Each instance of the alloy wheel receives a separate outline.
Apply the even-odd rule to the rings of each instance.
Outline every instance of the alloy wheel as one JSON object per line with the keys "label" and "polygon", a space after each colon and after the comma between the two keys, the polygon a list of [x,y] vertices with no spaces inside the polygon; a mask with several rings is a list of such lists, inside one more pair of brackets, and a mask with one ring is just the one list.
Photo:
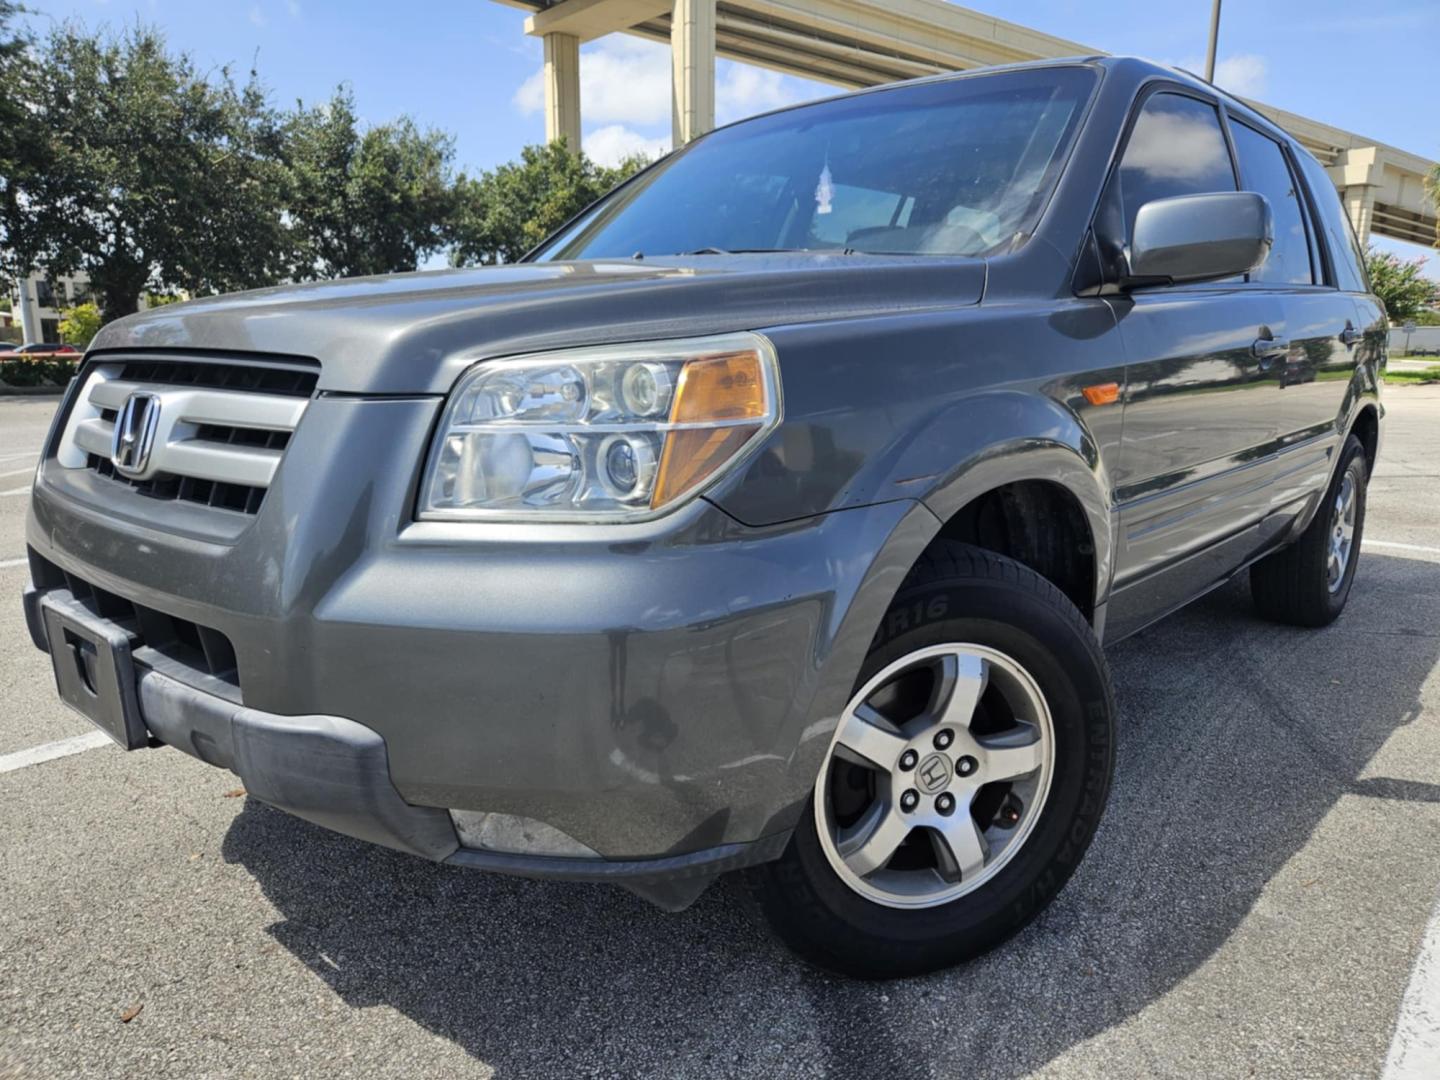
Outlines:
{"label": "alloy wheel", "polygon": [[843,712],[821,773],[814,801],[817,831],[829,864],[849,887],[867,898],[892,907],[924,908],[946,903],[988,882],[1020,850],[1043,810],[1053,773],[1054,739],[1050,710],[1036,681],[1015,659],[986,646],[956,643],[918,649],[887,666],[862,687]]}

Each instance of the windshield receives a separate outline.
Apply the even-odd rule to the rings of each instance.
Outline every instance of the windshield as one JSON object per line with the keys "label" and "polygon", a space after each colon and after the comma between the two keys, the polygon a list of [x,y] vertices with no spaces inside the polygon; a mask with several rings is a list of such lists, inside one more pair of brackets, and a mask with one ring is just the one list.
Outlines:
{"label": "windshield", "polygon": [[542,261],[765,250],[846,250],[876,253],[977,256],[1011,248],[1028,234],[1051,188],[1096,77],[1092,68],[1053,67],[907,85],[792,109],[718,130],[665,160],[586,212],[534,255]]}

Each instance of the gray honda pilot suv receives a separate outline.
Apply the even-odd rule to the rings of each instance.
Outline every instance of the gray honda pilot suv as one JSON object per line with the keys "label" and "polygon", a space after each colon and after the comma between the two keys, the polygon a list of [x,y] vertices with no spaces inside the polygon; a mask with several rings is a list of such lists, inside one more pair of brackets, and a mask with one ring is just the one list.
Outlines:
{"label": "gray honda pilot suv", "polygon": [[250,796],[340,832],[460,867],[624,885],[669,910],[685,907],[721,872],[739,869],[783,940],[815,963],[860,976],[893,976],[949,965],[996,945],[1038,915],[1076,869],[1104,808],[1114,760],[1115,708],[1102,649],[1245,570],[1262,616],[1317,627],[1341,613],[1357,569],[1369,474],[1378,450],[1386,324],[1335,191],[1320,163],[1262,116],[1195,77],[1134,59],[1078,59],[925,79],[787,109],[717,130],[637,175],[514,265],[286,287],[165,307],[116,322],[98,336],[56,419],[32,492],[26,613],[35,644],[51,654],[60,695],[129,749],[167,745],[238,774]]}

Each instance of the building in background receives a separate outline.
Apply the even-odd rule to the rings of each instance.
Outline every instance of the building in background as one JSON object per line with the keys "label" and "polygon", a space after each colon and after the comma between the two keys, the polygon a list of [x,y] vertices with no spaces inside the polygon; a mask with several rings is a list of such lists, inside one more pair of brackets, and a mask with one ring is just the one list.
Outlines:
{"label": "building in background", "polygon": [[83,303],[89,299],[89,278],[83,273],[59,276],[33,275],[13,282],[11,296],[14,322],[22,328],[22,337],[25,342],[59,343],[59,324],[64,309]]}

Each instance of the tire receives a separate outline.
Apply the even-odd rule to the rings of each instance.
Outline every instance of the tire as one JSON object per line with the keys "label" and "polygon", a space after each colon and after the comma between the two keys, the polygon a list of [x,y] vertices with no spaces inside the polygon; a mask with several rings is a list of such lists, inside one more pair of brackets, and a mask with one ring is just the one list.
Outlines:
{"label": "tire", "polygon": [[[909,574],[872,643],[804,816],[780,860],[751,870],[752,891],[776,934],[803,958],[830,971],[861,978],[894,978],[940,969],[979,955],[1016,934],[1054,899],[1087,850],[1108,796],[1114,757],[1114,700],[1105,659],[1090,624],[1053,584],[1010,558],[955,542],[934,545]],[[894,829],[910,830],[889,860],[864,876],[872,840],[890,832],[873,822],[888,822],[909,796],[921,801]],[[908,750],[882,768],[846,743],[870,745],[874,727],[885,732],[873,755],[883,759],[909,738]],[[883,707],[882,724],[861,722]],[[933,787],[949,767],[948,787]]]}
{"label": "tire", "polygon": [[[1327,625],[1339,616],[1347,601],[1358,564],[1365,516],[1368,467],[1363,446],[1353,434],[1344,442],[1339,463],[1314,519],[1295,542],[1255,563],[1250,570],[1251,594],[1259,614],[1271,620],[1296,626],[1317,627]],[[1332,547],[1348,529],[1347,542],[1338,577],[1332,573]]]}

